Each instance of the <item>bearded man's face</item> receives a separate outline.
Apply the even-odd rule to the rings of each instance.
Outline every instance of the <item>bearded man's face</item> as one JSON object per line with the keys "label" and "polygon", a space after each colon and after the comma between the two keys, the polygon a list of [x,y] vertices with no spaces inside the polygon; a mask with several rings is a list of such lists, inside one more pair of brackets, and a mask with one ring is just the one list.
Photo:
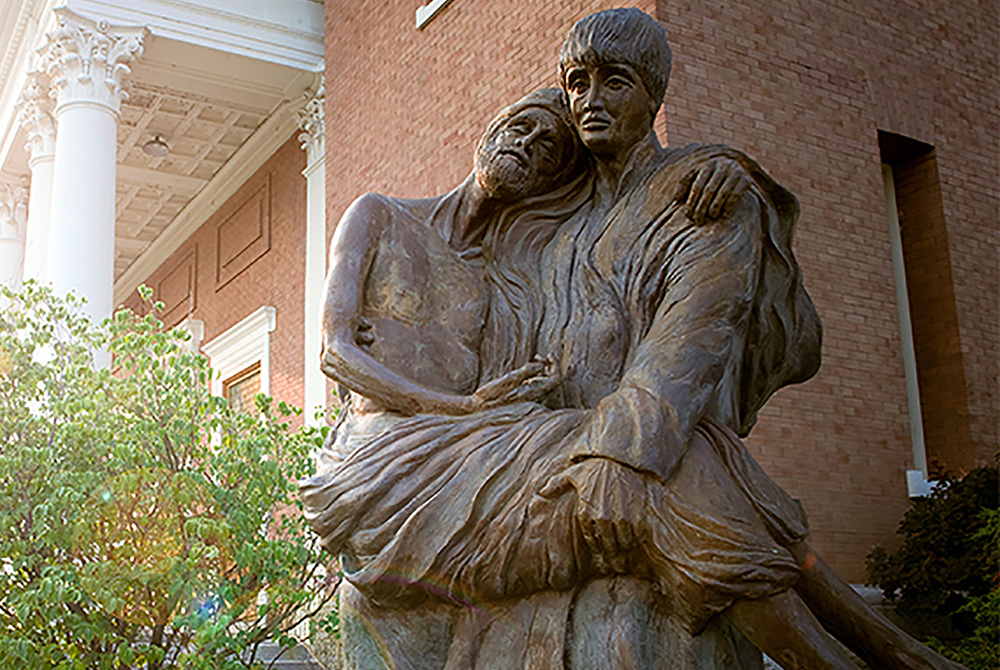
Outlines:
{"label": "bearded man's face", "polygon": [[527,107],[492,129],[479,148],[476,160],[476,178],[480,186],[492,197],[507,201],[517,200],[551,190],[563,176],[572,153],[573,138],[568,128],[552,113],[541,107]]}

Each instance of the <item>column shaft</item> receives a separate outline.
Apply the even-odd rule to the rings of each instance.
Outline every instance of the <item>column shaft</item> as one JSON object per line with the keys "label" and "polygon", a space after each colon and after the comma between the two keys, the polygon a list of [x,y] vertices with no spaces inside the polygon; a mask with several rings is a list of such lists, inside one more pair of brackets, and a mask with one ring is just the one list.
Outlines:
{"label": "column shaft", "polygon": [[110,315],[113,307],[116,145],[117,119],[112,110],[95,103],[78,102],[59,107],[56,115],[58,128],[53,175],[53,193],[47,275],[56,293],[74,292],[88,299],[87,312],[98,321]]}
{"label": "column shaft", "polygon": [[54,168],[54,154],[49,154],[29,162],[31,173],[24,267],[24,279],[33,279],[40,282],[48,281],[47,262],[52,199],[52,188]]}
{"label": "column shaft", "polygon": [[56,7],[59,27],[47,35],[48,43],[44,56],[44,67],[56,93],[55,117],[57,129],[52,180],[52,193],[47,265],[47,277],[58,294],[73,291],[87,299],[86,312],[96,321],[110,316],[113,308],[117,127],[121,102],[127,95],[129,63],[141,54],[145,28],[114,26],[89,20],[64,7]]}
{"label": "column shaft", "polygon": [[305,419],[308,425],[318,425],[322,423],[316,419],[316,411],[325,407],[326,399],[326,379],[319,367],[322,347],[322,316],[323,288],[326,265],[325,181],[324,88],[321,84],[319,89],[309,100],[299,115],[299,124],[303,131],[298,137],[307,156],[307,166],[303,173],[307,180],[306,248],[304,294],[304,407]]}

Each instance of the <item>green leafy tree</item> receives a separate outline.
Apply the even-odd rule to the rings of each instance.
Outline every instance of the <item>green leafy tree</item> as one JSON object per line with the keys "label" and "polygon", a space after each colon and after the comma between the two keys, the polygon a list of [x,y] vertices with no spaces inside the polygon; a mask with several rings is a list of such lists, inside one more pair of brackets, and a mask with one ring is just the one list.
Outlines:
{"label": "green leafy tree", "polygon": [[[259,646],[269,640],[288,648],[299,642],[293,633],[311,625],[331,628],[336,615],[312,621],[333,595],[336,579],[302,517],[296,480],[311,473],[311,453],[323,440],[322,430],[290,427],[298,410],[258,394],[255,414],[238,413],[209,391],[211,370],[205,357],[186,348],[184,331],[166,331],[153,310],[146,317],[122,310],[100,328],[91,326],[74,298],[59,298],[30,282],[20,293],[0,292],[0,551],[0,668],[110,669],[115,668],[253,668]],[[114,362],[108,370],[93,367],[94,351],[110,351]]]}
{"label": "green leafy tree", "polygon": [[996,466],[976,468],[960,479],[944,478],[941,485],[928,497],[916,500],[897,529],[904,541],[894,553],[878,547],[868,557],[867,565],[871,581],[880,588],[899,614],[922,636],[934,636],[928,641],[934,648],[975,670],[997,670],[1000,665],[1000,543],[1000,480]]}

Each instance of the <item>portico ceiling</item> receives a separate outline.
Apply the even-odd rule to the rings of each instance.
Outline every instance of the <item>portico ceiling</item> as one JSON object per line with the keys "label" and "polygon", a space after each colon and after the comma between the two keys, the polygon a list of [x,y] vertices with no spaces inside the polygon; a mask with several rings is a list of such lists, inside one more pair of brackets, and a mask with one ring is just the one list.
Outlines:
{"label": "portico ceiling", "polygon": [[[284,101],[299,99],[315,81],[314,75],[271,64],[154,36],[145,48],[143,58],[133,67],[133,85],[128,99],[121,105],[121,119],[118,127],[115,270],[116,280],[139,257],[262,124]],[[171,151],[163,157],[148,156],[141,147],[158,135],[166,142]],[[195,66],[202,62],[208,69]]]}
{"label": "portico ceiling", "polygon": [[[122,104],[117,136],[115,278],[117,282],[181,216],[200,193],[204,202],[221,171],[276,112],[287,114],[319,82],[315,70],[322,65],[322,5],[310,0],[291,0],[288,6],[299,12],[293,18],[300,24],[314,18],[316,23],[292,32],[288,19],[270,26],[257,15],[267,3],[262,0],[245,0],[242,8],[247,16],[237,17],[196,2],[173,1],[169,6],[198,14],[204,22],[229,22],[228,33],[240,34],[239,22],[248,20],[258,34],[276,36],[270,45],[262,38],[261,53],[256,54],[243,42],[226,51],[222,28],[213,31],[211,40],[182,35],[186,17],[155,14],[161,0],[123,0],[120,17],[115,2],[90,0],[78,3],[77,12],[91,11],[90,18],[122,24],[144,18],[139,10],[145,10],[148,30],[141,57],[132,64],[130,95]],[[12,177],[29,174],[23,129],[18,129],[10,109],[24,74],[15,72],[44,41],[44,32],[54,25],[51,13],[52,0],[14,0],[0,3],[0,36],[6,42],[0,66],[7,70],[0,86],[2,151],[0,155],[0,172]],[[156,157],[144,153],[141,147],[158,135],[170,148],[168,155]],[[257,139],[257,143],[286,141],[290,130],[285,123],[282,137]],[[295,46],[294,57],[286,55],[290,48],[278,43],[284,34]],[[169,252],[169,247],[159,244],[159,256]],[[215,206],[226,193],[209,199]],[[312,67],[303,66],[312,58]]]}
{"label": "portico ceiling", "polygon": [[[156,87],[150,84],[139,84],[133,88],[130,100],[122,106],[122,116],[118,131],[115,270],[116,279],[121,275],[177,215],[190,200],[247,139],[271,110],[251,105],[225,105],[216,99],[195,97],[176,90]],[[160,135],[170,147],[170,153],[162,157],[147,156],[141,146]]]}

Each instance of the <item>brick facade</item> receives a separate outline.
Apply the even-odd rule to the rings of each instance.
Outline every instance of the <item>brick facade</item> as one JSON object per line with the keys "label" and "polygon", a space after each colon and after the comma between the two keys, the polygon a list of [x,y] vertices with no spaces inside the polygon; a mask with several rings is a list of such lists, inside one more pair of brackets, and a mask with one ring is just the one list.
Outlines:
{"label": "brick facade", "polygon": [[861,559],[873,543],[892,543],[892,531],[907,505],[902,471],[912,466],[905,393],[877,130],[901,134],[933,146],[939,177],[913,169],[897,188],[922,187],[922,203],[909,198],[900,213],[929,457],[954,471],[991,460],[997,449],[997,247],[996,107],[996,45],[985,26],[996,26],[996,8],[977,3],[803,2],[777,11],[765,2],[735,3],[660,2],[657,9],[674,47],[675,72],[668,97],[667,125],[670,142],[721,141],[746,151],[798,197],[803,207],[795,249],[825,327],[824,364],[816,378],[800,388],[783,391],[774,398],[750,440],[752,450],[772,476],[805,502],[813,526],[815,543],[848,578],[862,579]]}
{"label": "brick facade", "polygon": [[[932,273],[952,297],[951,322],[917,336],[919,350],[947,345],[937,379],[922,379],[955,400],[946,411],[927,407],[931,442],[956,444],[928,454],[955,469],[991,460],[997,448],[998,401],[996,388],[1000,340],[997,304],[997,117],[996,4],[971,2],[899,4],[891,0],[672,2],[638,3],[665,26],[674,52],[674,70],[657,129],[663,141],[675,146],[697,141],[723,142],[745,151],[801,199],[802,210],[795,249],[825,327],[823,368],[811,382],[779,392],[764,411],[748,445],[771,475],[804,503],[811,520],[814,542],[843,577],[864,581],[863,559],[874,543],[892,544],[894,529],[908,505],[904,472],[912,466],[906,397],[877,131],[895,132],[933,146],[941,206],[933,241],[951,273]],[[351,200],[368,190],[413,197],[446,192],[469,174],[476,142],[495,111],[536,87],[555,84],[558,47],[573,21],[614,3],[507,0],[485,3],[456,0],[422,31],[413,28],[415,2],[327,2],[326,62],[328,236]],[[915,315],[936,314],[936,294],[917,290]],[[905,244],[915,245],[918,234],[903,219]],[[966,438],[943,425],[965,425]],[[911,252],[907,265],[926,266]]]}
{"label": "brick facade", "polygon": [[[208,342],[264,305],[276,308],[276,326],[270,337],[270,395],[298,406],[303,404],[303,354],[306,197],[306,182],[301,173],[305,166],[305,155],[294,138],[290,138],[192,235],[143,283],[153,288],[155,297],[165,303],[163,317],[167,325],[175,325],[190,316],[205,323],[203,342]],[[136,306],[137,300],[133,296],[125,305]]]}

